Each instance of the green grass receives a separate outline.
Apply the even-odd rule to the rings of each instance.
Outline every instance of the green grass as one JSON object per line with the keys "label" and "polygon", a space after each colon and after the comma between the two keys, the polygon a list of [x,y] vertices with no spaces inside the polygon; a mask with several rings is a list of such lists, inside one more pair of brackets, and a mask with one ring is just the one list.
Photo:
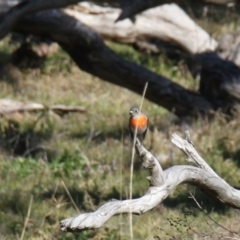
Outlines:
{"label": "green grass", "polygon": [[[59,221],[78,214],[62,182],[64,182],[80,212],[93,211],[110,199],[126,199],[129,195],[131,148],[128,132],[128,112],[131,106],[140,104],[141,97],[125,89],[102,81],[79,70],[64,52],[60,51],[48,58],[41,69],[23,70],[20,85],[21,93],[15,91],[14,87],[6,81],[0,81],[0,94],[2,98],[10,98],[18,100],[38,102],[46,105],[59,104],[84,106],[87,110],[86,114],[73,113],[60,117],[48,112],[31,114],[17,115],[0,119],[0,142],[1,146],[0,161],[0,239],[20,239],[31,196],[33,200],[30,217],[25,234],[24,239],[130,239],[128,215],[114,217],[98,230],[75,234],[60,232]],[[239,164],[240,151],[239,146],[240,138],[238,131],[240,124],[239,118],[227,122],[220,113],[213,122],[201,119],[185,123],[174,117],[163,108],[145,100],[143,108],[150,118],[150,130],[147,136],[146,145],[160,161],[164,169],[177,164],[187,164],[185,160],[186,156],[169,141],[173,131],[182,134],[188,128],[197,149],[218,174],[233,186],[239,186],[240,177]],[[240,235],[238,211],[229,208],[215,202],[193,187],[184,185],[178,187],[163,203],[151,211],[141,216],[133,216],[133,229],[134,239],[151,239],[155,236],[166,239],[202,239],[201,234],[210,234],[212,239],[217,238],[218,234],[222,236],[230,236],[229,232],[225,230],[212,221],[209,216],[226,228]],[[175,65],[163,56],[150,56],[137,52],[130,47],[108,43],[115,51],[132,61],[143,64],[154,72],[168,77],[188,88],[197,89],[196,81],[191,77],[183,63]],[[139,167],[134,170],[133,185],[133,198],[142,196],[148,190],[147,171]],[[5,51],[5,57],[14,48],[5,42],[0,45],[1,51]],[[203,209],[199,209],[189,192],[193,193]]]}

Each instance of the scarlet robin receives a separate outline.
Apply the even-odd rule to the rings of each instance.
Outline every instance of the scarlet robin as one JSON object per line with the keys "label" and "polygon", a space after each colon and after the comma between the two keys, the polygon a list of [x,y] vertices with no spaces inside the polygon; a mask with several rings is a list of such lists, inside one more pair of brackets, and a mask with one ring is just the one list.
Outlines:
{"label": "scarlet robin", "polygon": [[129,126],[131,138],[134,139],[134,135],[136,131],[136,136],[141,142],[144,140],[148,127],[148,117],[143,113],[141,111],[138,107],[132,107],[129,112],[130,116],[129,121]]}

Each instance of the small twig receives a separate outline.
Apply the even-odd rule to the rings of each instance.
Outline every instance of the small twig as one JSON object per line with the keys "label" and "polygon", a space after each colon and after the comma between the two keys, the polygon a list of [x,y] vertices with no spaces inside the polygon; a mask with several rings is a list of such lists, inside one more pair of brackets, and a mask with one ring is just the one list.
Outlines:
{"label": "small twig", "polygon": [[140,112],[142,109],[143,103],[146,93],[148,86],[148,82],[146,82],[144,88],[141,100],[140,107]]}
{"label": "small twig", "polygon": [[24,224],[24,225],[21,235],[20,240],[23,240],[25,232],[27,226],[31,211],[33,198],[33,195],[31,195],[30,201],[27,214]]}
{"label": "small twig", "polygon": [[190,141],[190,136],[189,132],[185,131],[187,140],[180,137],[178,134],[174,133],[172,135],[171,141],[188,156],[187,162],[188,161],[193,163],[197,166],[212,174],[220,179],[220,178],[217,174],[206,162],[198,153],[195,148],[191,140]]}
{"label": "small twig", "polygon": [[[45,220],[47,217],[51,215],[51,212],[47,212],[49,213],[45,214],[44,218],[42,220],[40,227],[41,228],[44,226]],[[59,182],[57,182],[56,186],[52,195],[52,197],[55,201],[55,198],[56,200],[55,195],[57,191],[59,186]]]}
{"label": "small twig", "polygon": [[207,224],[216,235],[220,238],[221,237],[213,228],[207,220]]}
{"label": "small twig", "polygon": [[[129,199],[132,199],[132,192],[133,176],[134,161],[135,153],[135,146],[137,138],[137,131],[138,123],[136,128],[135,128],[133,141],[131,157],[130,172],[129,190]],[[133,235],[132,218],[132,212],[130,207],[129,212],[129,226],[130,238],[131,240],[133,239]]]}
{"label": "small twig", "polygon": [[187,130],[185,131],[186,139],[193,147],[195,147],[190,137],[190,133],[189,130]]}
{"label": "small twig", "polygon": [[239,238],[240,240],[240,236],[231,231],[223,226],[217,222],[209,215],[207,215],[209,218],[211,220],[218,226],[232,234],[238,237],[239,237],[238,240]]}
{"label": "small twig", "polygon": [[202,208],[200,204],[198,202],[194,196],[190,191],[189,193],[191,197],[199,208],[200,209],[202,210]]}
{"label": "small twig", "polygon": [[[232,234],[236,235],[238,238],[239,236],[238,240],[240,238],[239,235],[236,234],[230,230],[226,228],[217,222],[208,214],[206,214],[208,218],[212,221],[217,225],[223,229],[227,231]],[[192,199],[194,200],[198,207],[202,210],[202,207],[201,206],[191,192],[188,193],[190,194]]]}
{"label": "small twig", "polygon": [[91,163],[86,155],[82,149],[78,146],[76,146],[76,149],[79,150],[82,156],[85,161],[86,164],[89,169],[91,169]]}
{"label": "small twig", "polygon": [[73,205],[79,214],[80,214],[80,211],[74,201],[70,193],[65,184],[63,180],[61,178],[62,185],[63,183],[64,188],[68,195]]}
{"label": "small twig", "polygon": [[211,235],[207,234],[202,234],[198,232],[190,226],[189,227],[190,231],[191,230],[196,234],[202,237],[207,237]]}
{"label": "small twig", "polygon": [[[131,160],[130,171],[130,175],[129,192],[129,199],[132,199],[132,191],[133,173],[134,162],[135,152],[135,147],[137,138],[137,134],[138,122],[137,125],[135,129],[134,134],[132,150]],[[130,238],[133,239],[132,221],[132,214],[130,210],[129,215],[129,222],[130,234]],[[146,92],[148,86],[148,82],[146,82],[144,88],[141,100],[140,107],[140,112],[142,108],[142,107]]]}

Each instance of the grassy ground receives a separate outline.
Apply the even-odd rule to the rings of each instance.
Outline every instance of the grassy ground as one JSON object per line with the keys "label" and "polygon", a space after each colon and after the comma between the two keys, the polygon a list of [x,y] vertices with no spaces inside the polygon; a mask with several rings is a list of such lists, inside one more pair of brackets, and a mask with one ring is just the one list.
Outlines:
{"label": "grassy ground", "polygon": [[[48,112],[16,116],[10,121],[5,118],[0,118],[0,142],[1,146],[0,159],[0,239],[20,239],[24,229],[24,223],[29,208],[31,210],[29,220],[24,233],[24,239],[130,239],[128,216],[118,216],[113,218],[103,227],[98,230],[74,234],[61,232],[59,226],[60,220],[85,212],[93,211],[111,198],[126,199],[129,195],[129,189],[131,149],[128,133],[128,112],[130,107],[140,103],[141,97],[127,90],[102,81],[79,70],[64,52],[60,51],[49,58],[41,69],[24,70],[17,91],[14,85],[3,79],[0,83],[0,94],[2,98],[32,101],[49,105],[53,104],[80,105],[86,107],[87,114],[70,114],[60,118]],[[177,164],[185,164],[185,156],[169,142],[171,134],[176,131],[181,134],[188,128],[197,148],[202,155],[221,177],[234,186],[239,186],[240,177],[239,164],[240,151],[239,118],[227,122],[221,114],[212,122],[202,119],[185,121],[177,118],[159,106],[145,100],[143,108],[150,118],[150,130],[147,136],[146,145],[158,158],[164,169]],[[220,236],[240,238],[239,219],[239,212],[214,202],[197,189],[185,185],[179,187],[158,207],[141,216],[133,216],[133,229],[134,239],[152,239],[157,236],[162,239],[203,239],[202,235],[207,234],[209,239],[220,239]],[[116,51],[129,59],[145,65],[152,70],[168,77],[188,88],[197,89],[197,82],[192,78],[183,63],[173,66],[161,56],[150,57],[136,52],[130,47],[126,47],[115,44],[109,44]],[[134,169],[133,186],[133,194],[135,198],[143,195],[149,187],[146,177],[149,173],[140,167]],[[10,48],[5,41],[0,46],[1,54],[6,57]],[[194,195],[203,209],[198,208],[190,193]],[[77,206],[77,210],[71,201],[69,193]]]}

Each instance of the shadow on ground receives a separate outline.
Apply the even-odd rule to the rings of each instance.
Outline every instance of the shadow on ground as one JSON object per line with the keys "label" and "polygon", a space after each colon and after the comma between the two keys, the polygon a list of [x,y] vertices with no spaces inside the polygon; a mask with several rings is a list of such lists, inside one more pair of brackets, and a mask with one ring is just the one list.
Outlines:
{"label": "shadow on ground", "polygon": [[[178,192],[177,196],[173,197],[168,197],[165,201],[164,199],[163,205],[168,208],[183,209],[181,208],[193,209],[197,209],[199,213],[204,210],[208,212],[216,212],[222,214],[223,214],[227,213],[230,208],[222,203],[214,201],[214,200],[199,190],[199,189],[195,188],[194,191],[189,190],[189,191],[184,190],[186,191],[176,190],[177,194]],[[194,193],[194,199],[190,194],[190,192]],[[202,209],[199,208],[200,205]]]}
{"label": "shadow on ground", "polygon": [[7,120],[5,127],[3,122],[2,126],[3,126],[1,130],[0,141],[1,148],[10,155],[19,156],[29,157],[29,156],[33,157],[42,153],[47,151],[44,146],[41,145],[43,142],[50,139],[52,135],[52,130],[51,128],[39,131],[35,131],[34,128],[34,123],[32,128],[27,128],[26,130],[22,130],[20,124],[16,121]]}

